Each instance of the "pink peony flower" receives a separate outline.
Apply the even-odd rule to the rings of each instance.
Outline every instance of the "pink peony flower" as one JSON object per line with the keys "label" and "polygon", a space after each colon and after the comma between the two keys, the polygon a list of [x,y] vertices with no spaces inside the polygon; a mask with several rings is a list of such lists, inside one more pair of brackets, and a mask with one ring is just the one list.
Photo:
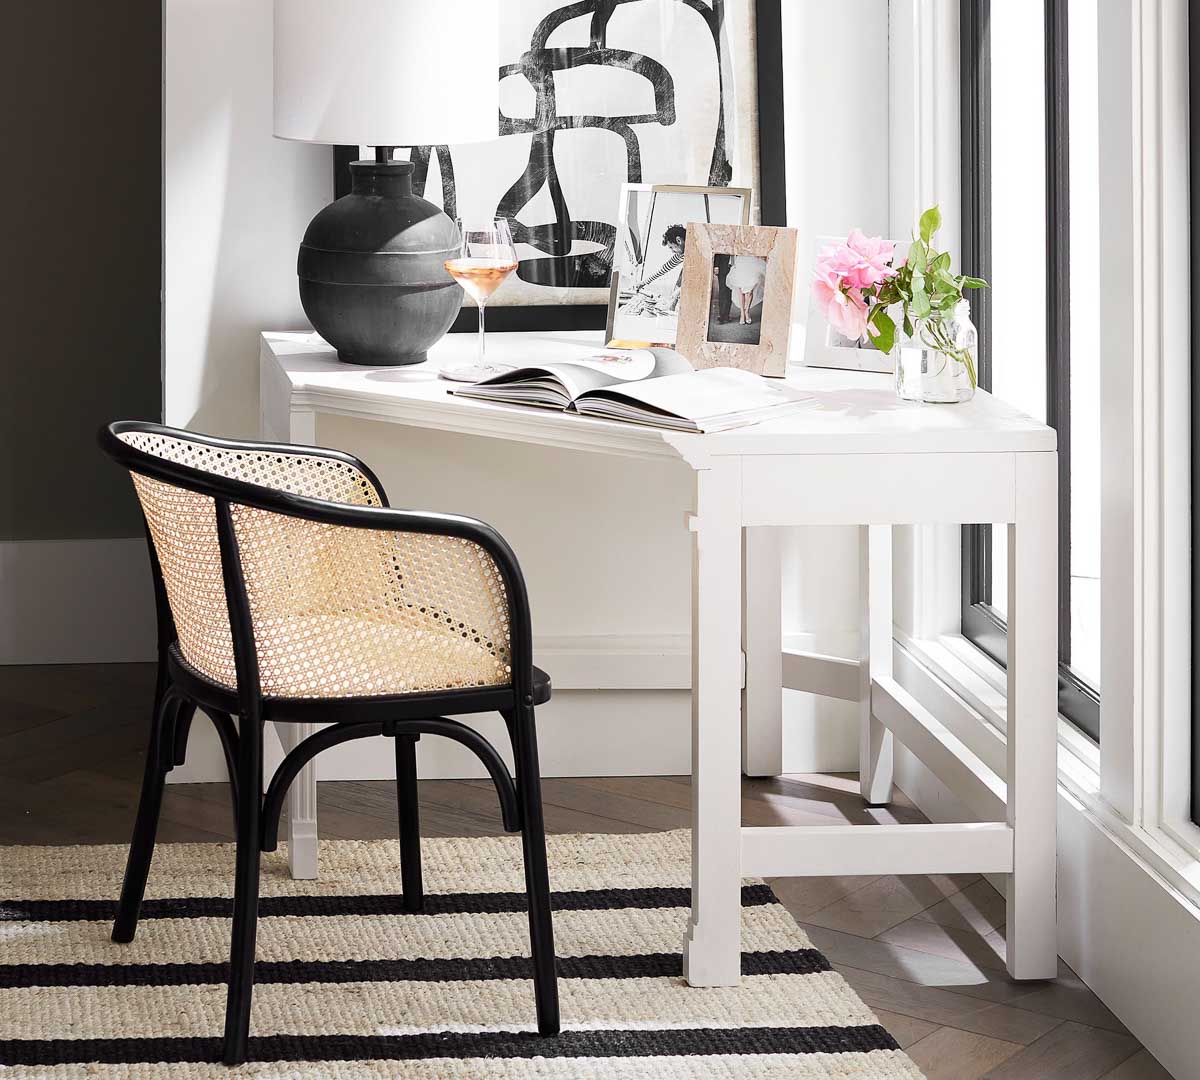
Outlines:
{"label": "pink peony flower", "polygon": [[860,283],[864,287],[877,285],[896,274],[897,270],[890,265],[894,255],[894,245],[880,237],[867,237],[857,228],[850,232],[845,246],[858,257],[857,268]]}
{"label": "pink peony flower", "polygon": [[896,274],[896,270],[889,265],[893,254],[893,244],[878,238],[868,238],[855,229],[845,243],[829,246],[819,254],[816,270],[819,276],[825,277],[833,273],[850,288],[865,289],[874,287]]}
{"label": "pink peony flower", "polygon": [[812,291],[820,310],[830,325],[847,339],[864,340],[868,332],[869,305],[863,291],[873,289],[899,272],[891,263],[895,253],[893,244],[879,237],[867,237],[858,229],[853,229],[844,243],[831,244],[819,253],[815,269]]}
{"label": "pink peony flower", "polygon": [[866,336],[868,308],[860,290],[856,288],[845,289],[836,272],[828,271],[815,277],[812,283],[812,292],[820,311],[831,327],[848,340],[861,340]]}

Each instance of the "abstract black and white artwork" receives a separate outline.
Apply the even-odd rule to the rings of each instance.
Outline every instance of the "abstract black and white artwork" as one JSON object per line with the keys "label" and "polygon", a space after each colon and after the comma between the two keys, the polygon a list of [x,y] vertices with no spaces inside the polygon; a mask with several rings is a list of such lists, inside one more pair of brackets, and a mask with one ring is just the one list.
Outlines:
{"label": "abstract black and white artwork", "polygon": [[605,304],[614,263],[621,187],[627,183],[757,187],[757,137],[753,0],[505,0],[502,21],[499,138],[484,144],[420,147],[395,152],[416,162],[414,188],[453,216],[497,216],[509,219],[520,261],[516,275],[493,298],[492,305]]}

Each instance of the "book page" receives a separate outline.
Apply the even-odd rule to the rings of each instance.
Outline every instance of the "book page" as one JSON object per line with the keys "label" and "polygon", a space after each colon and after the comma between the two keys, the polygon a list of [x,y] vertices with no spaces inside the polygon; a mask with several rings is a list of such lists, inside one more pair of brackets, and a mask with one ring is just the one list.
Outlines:
{"label": "book page", "polygon": [[576,397],[581,412],[585,402],[598,398],[631,402],[655,411],[700,423],[705,420],[754,412],[806,399],[801,391],[742,370],[730,368],[713,368],[615,386],[598,387]]}
{"label": "book page", "polygon": [[472,385],[456,388],[451,393],[484,399],[559,406],[565,408],[582,393],[606,386],[629,383],[681,372],[691,372],[691,365],[671,349],[648,350],[590,349],[566,360],[519,368],[497,374]]}
{"label": "book page", "polygon": [[543,383],[549,379],[560,385],[566,393],[568,402],[587,390],[600,388],[622,381],[598,365],[571,362],[555,363],[519,368],[493,376],[469,387],[457,388],[462,393],[470,390],[499,391],[514,389],[523,383]]}

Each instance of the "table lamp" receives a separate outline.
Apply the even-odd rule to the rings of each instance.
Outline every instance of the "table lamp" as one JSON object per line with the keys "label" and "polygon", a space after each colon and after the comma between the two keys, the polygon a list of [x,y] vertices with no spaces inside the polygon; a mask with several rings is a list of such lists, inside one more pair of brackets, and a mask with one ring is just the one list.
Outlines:
{"label": "table lamp", "polygon": [[352,191],[320,211],[308,226],[298,256],[299,294],[306,316],[344,362],[376,366],[418,363],[447,331],[461,306],[462,291],[443,267],[458,251],[459,235],[456,223],[434,204],[412,193],[412,163],[391,160],[394,147],[486,141],[498,137],[499,5],[496,0],[274,0],[274,135],[285,139],[376,147],[375,160],[351,162]]}

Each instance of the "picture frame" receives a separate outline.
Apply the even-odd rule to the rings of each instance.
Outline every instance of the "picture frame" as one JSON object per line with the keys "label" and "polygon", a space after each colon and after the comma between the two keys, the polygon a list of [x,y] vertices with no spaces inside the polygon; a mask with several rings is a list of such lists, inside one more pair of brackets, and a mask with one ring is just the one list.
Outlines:
{"label": "picture frame", "polygon": [[[497,140],[473,146],[424,146],[397,150],[396,156],[415,161],[414,190],[455,215],[476,203],[515,222],[540,245],[536,248],[518,238],[522,267],[489,304],[489,328],[498,331],[606,329],[615,220],[611,221],[622,182],[737,184],[756,189],[760,221],[783,224],[785,193],[781,0],[629,0],[619,5],[542,0],[509,0],[502,25],[501,114]],[[631,100],[611,115],[574,98],[595,83],[603,67],[617,67],[617,98]],[[369,147],[334,147],[334,188],[338,198],[349,191],[348,162],[373,155]],[[521,276],[544,279],[543,269],[524,266],[540,259],[555,259],[585,287],[537,286]],[[466,305],[451,330],[474,330],[476,313]],[[690,120],[696,109],[707,110],[707,126],[699,137]],[[573,91],[553,93],[555,78]],[[569,69],[587,67],[578,79]]]}
{"label": "picture frame", "polygon": [[794,291],[797,238],[796,229],[777,226],[743,226],[694,224],[688,225],[676,349],[697,368],[734,367],[768,377],[786,376]]}
{"label": "picture frame", "polygon": [[[832,328],[819,310],[812,292],[808,288],[807,312],[804,343],[804,365],[811,367],[886,373],[895,373],[895,354],[885,354],[869,343],[857,342],[845,338]],[[821,236],[817,238],[813,253],[813,264],[825,247],[844,242],[844,237]],[[897,250],[906,250],[911,241],[894,241]]]}
{"label": "picture frame", "polygon": [[753,192],[748,188],[739,188],[674,185],[623,184],[621,191],[606,326],[606,343],[626,347],[675,346],[686,226],[693,223],[749,225]]}

